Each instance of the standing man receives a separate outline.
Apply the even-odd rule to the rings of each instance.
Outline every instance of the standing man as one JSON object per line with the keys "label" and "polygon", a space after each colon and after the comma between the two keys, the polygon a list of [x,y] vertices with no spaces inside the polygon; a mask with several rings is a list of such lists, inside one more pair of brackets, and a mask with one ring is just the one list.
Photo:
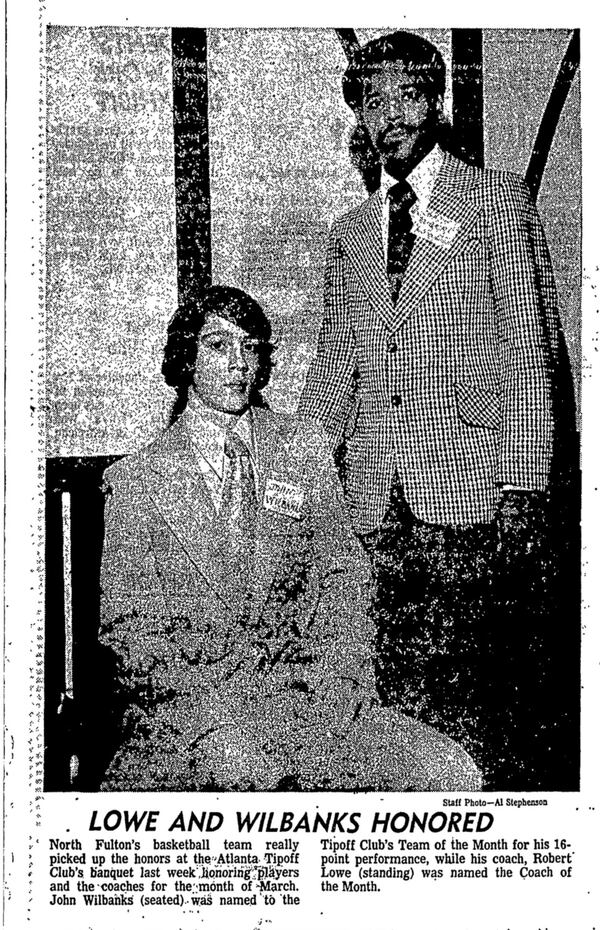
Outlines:
{"label": "standing man", "polygon": [[474,168],[442,149],[445,66],[437,47],[417,35],[398,31],[364,45],[343,77],[343,93],[357,120],[357,133],[370,148],[371,163],[381,170],[380,188],[364,203],[334,223],[331,235],[325,283],[325,313],[316,353],[300,405],[300,414],[319,420],[332,440],[357,532],[372,555],[378,585],[374,608],[378,625],[379,687],[386,700],[447,732],[464,745],[487,774],[490,788],[552,787],[552,744],[557,742],[556,704],[558,640],[548,626],[545,607],[547,563],[546,503],[555,434],[554,370],[560,331],[553,274],[541,224],[524,182],[511,174]]}

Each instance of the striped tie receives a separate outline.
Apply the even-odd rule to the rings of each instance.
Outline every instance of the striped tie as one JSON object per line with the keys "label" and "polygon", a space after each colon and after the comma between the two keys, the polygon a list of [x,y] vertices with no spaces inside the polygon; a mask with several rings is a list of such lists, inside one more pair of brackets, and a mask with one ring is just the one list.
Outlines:
{"label": "striped tie", "polygon": [[248,448],[236,434],[232,433],[225,437],[225,470],[221,501],[217,517],[217,526],[220,539],[220,556],[222,564],[222,581],[224,588],[235,594],[243,594],[247,588],[249,571],[254,549],[257,512],[257,504],[253,469]]}

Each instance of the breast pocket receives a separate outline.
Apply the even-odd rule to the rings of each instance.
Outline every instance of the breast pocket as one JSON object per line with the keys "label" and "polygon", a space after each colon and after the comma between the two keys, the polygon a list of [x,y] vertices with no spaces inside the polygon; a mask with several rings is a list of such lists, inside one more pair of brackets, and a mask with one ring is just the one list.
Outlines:
{"label": "breast pocket", "polygon": [[459,417],[467,424],[498,431],[501,425],[501,394],[464,381],[454,384],[456,406]]}

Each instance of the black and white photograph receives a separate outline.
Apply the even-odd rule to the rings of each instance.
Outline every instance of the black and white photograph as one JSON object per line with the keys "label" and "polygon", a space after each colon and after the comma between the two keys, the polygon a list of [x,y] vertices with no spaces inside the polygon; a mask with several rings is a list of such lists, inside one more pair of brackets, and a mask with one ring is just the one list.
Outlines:
{"label": "black and white photograph", "polygon": [[47,33],[47,466],[46,788],[106,790],[575,790],[578,784],[579,626],[579,542],[580,208],[579,33],[575,31],[406,30],[50,28]]}

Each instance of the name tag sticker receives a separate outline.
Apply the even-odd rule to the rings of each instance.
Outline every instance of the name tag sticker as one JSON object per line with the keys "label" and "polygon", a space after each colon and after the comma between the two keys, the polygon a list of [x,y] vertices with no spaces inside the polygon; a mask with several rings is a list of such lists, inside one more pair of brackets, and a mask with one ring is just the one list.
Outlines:
{"label": "name tag sticker", "polygon": [[418,237],[425,239],[438,245],[444,248],[450,248],[459,230],[460,226],[459,222],[450,219],[435,211],[428,209],[424,211],[417,211],[412,215],[413,223],[412,231]]}
{"label": "name tag sticker", "polygon": [[305,496],[305,492],[301,487],[271,478],[266,480],[266,484],[263,502],[264,508],[268,510],[281,515],[298,519],[301,517]]}

